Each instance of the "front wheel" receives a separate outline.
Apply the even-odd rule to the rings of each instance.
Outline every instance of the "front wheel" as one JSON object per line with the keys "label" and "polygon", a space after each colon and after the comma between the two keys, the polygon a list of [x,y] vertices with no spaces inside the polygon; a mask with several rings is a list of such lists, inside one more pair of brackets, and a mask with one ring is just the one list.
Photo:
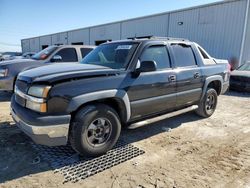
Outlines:
{"label": "front wheel", "polygon": [[195,111],[198,115],[206,118],[211,116],[214,112],[217,106],[217,94],[216,90],[212,88],[208,88],[205,95],[201,101],[200,102],[197,110]]}
{"label": "front wheel", "polygon": [[75,151],[82,155],[87,156],[97,156],[105,153],[113,147],[117,141],[119,137],[121,129],[121,124],[117,112],[112,108],[106,105],[102,104],[98,104],[94,105],[90,105],[85,107],[78,111],[73,120],[71,127],[69,139],[71,145]]}

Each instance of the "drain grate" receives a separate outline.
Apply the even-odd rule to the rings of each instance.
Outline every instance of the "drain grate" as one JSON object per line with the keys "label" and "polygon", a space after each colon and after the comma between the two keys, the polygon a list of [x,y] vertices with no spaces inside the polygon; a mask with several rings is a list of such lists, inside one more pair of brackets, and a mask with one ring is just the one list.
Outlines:
{"label": "drain grate", "polygon": [[134,146],[126,143],[120,140],[112,150],[101,156],[96,158],[86,158],[82,157],[75,153],[75,152],[70,146],[50,147],[38,145],[32,143],[33,148],[38,152],[42,159],[49,162],[55,173],[61,173],[64,177],[64,183],[69,182],[75,182],[79,181],[110,168],[133,158],[143,154],[145,152]]}

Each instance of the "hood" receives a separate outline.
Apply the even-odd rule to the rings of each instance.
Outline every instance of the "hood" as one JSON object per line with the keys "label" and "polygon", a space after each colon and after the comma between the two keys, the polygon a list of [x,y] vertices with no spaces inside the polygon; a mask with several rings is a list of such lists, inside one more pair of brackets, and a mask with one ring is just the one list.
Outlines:
{"label": "hood", "polygon": [[12,60],[4,61],[0,62],[0,65],[8,65],[20,63],[27,62],[33,62],[37,60],[29,59],[14,59]]}
{"label": "hood", "polygon": [[33,82],[43,82],[50,83],[59,82],[65,80],[77,79],[91,77],[114,75],[119,73],[120,71],[101,66],[95,65],[80,64],[70,63],[61,63],[57,64],[49,65],[41,67],[40,67],[25,71],[19,74],[18,78],[19,80],[23,80],[30,83]]}
{"label": "hood", "polygon": [[239,77],[237,76],[245,77],[249,77],[250,79],[250,71],[242,71],[236,70],[232,72],[231,71],[231,76],[236,76]]}

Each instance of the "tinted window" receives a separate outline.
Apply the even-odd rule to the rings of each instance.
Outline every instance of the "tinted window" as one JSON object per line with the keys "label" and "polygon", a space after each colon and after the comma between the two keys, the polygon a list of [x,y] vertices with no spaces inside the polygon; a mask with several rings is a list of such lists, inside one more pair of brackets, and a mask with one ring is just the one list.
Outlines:
{"label": "tinted window", "polygon": [[196,65],[196,62],[195,57],[192,50],[191,46],[190,46],[183,44],[171,44],[171,47],[173,51],[175,58],[175,63],[177,67],[181,67],[192,66]]}
{"label": "tinted window", "polygon": [[170,63],[169,56],[167,50],[165,46],[152,46],[144,50],[141,56],[140,61],[155,61],[157,65],[157,69],[161,69],[170,68]]}
{"label": "tinted window", "polygon": [[82,48],[80,49],[81,51],[82,58],[84,58],[89,52],[93,50],[94,49],[88,48]]}
{"label": "tinted window", "polygon": [[73,48],[63,48],[65,49],[61,49],[56,55],[60,55],[62,58],[62,62],[77,62],[78,60],[76,50]]}

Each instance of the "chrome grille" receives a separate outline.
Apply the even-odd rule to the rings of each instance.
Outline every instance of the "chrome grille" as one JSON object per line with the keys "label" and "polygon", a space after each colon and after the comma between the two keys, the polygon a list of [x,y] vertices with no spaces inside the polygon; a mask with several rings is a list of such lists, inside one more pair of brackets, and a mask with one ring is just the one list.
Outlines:
{"label": "chrome grille", "polygon": [[24,82],[26,81],[16,80],[15,85],[18,89],[24,93],[27,93],[28,87],[28,83]]}
{"label": "chrome grille", "polygon": [[15,101],[20,105],[24,107],[25,107],[26,101],[25,99],[16,94],[15,95]]}
{"label": "chrome grille", "polygon": [[[26,93],[28,88],[28,84],[24,81],[18,80],[16,80],[15,85],[15,89],[17,89],[24,93]],[[15,94],[15,101],[20,105],[24,107],[25,107],[26,103],[26,99],[22,97],[16,93]]]}

